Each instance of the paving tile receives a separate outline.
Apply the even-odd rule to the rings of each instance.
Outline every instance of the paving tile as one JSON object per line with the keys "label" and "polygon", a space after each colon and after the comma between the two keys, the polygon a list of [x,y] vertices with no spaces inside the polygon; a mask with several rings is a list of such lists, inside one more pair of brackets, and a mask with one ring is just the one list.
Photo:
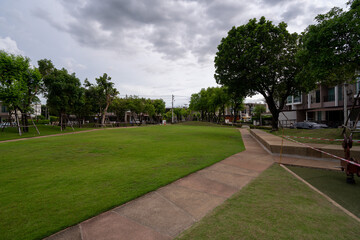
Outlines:
{"label": "paving tile", "polygon": [[198,173],[209,179],[219,182],[232,186],[238,189],[240,189],[247,184],[253,179],[253,177],[231,173],[220,172],[207,170],[205,170]]}
{"label": "paving tile", "polygon": [[159,193],[168,199],[175,204],[189,213],[197,220],[199,220],[203,217],[210,211],[222,203],[226,200],[226,198],[213,195],[201,192],[173,184],[172,184],[158,190]]}
{"label": "paving tile", "polygon": [[229,185],[224,184],[207,178],[202,176],[198,173],[196,173],[189,176],[179,180],[174,183],[175,184],[180,186],[185,187],[202,192],[228,198],[238,191],[238,189]]}
{"label": "paving tile", "polygon": [[77,226],[70,227],[59,232],[44,239],[45,240],[82,240],[80,230],[79,225],[75,225]]}
{"label": "paving tile", "polygon": [[225,164],[242,168],[256,171],[261,172],[269,167],[273,162],[273,160],[271,156],[267,156],[266,158],[263,157],[262,159],[250,160],[240,160],[242,161],[235,159],[226,159],[221,162],[221,163]]}
{"label": "paving tile", "polygon": [[259,172],[238,167],[229,165],[228,164],[224,164],[220,162],[220,163],[215,164],[199,172],[207,170],[220,172],[231,173],[248,176],[253,177],[255,177],[259,175]]}
{"label": "paving tile", "polygon": [[136,240],[140,239],[147,240],[167,240],[172,238],[170,236],[166,236],[155,231],[147,227],[141,225],[131,220],[112,211],[108,211],[82,223],[81,224],[83,235],[83,240]]}
{"label": "paving tile", "polygon": [[149,227],[158,231],[163,234],[171,236],[175,236],[193,224],[195,220],[191,215],[175,205],[157,193],[155,191],[140,198],[113,210],[121,215],[125,216],[141,224]]}

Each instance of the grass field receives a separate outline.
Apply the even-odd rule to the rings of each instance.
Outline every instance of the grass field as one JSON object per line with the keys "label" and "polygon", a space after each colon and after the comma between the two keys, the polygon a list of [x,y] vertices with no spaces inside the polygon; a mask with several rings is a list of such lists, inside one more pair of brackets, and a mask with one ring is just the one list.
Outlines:
{"label": "grass field", "polygon": [[288,168],[304,179],[308,182],[327,195],[335,201],[354,214],[360,218],[360,177],[355,177],[356,184],[346,184],[346,175],[344,172],[324,170],[323,169],[305,168],[301,167],[289,166]]}
{"label": "grass field", "polygon": [[[341,128],[316,129],[292,129],[284,128],[284,132],[281,128],[279,131],[266,131],[268,132],[275,135],[280,136],[284,135],[285,136],[309,137],[317,138],[334,139],[343,139],[343,137],[342,133],[343,129]],[[305,143],[311,143],[332,144],[341,145],[342,142],[328,141],[319,140],[305,139],[300,139],[298,138],[294,140]],[[357,132],[353,137],[353,139],[360,139],[360,136]],[[353,144],[358,145],[360,145],[360,144],[356,143]]]}
{"label": "grass field", "polygon": [[157,188],[221,160],[244,149],[240,134],[238,130],[231,128],[188,126],[174,125],[176,126],[157,126],[126,129],[108,129],[99,131],[14,142],[5,142],[0,144],[0,239],[39,239],[74,224],[133,199]]}
{"label": "grass field", "polygon": [[330,203],[320,195],[312,190],[276,164],[275,164],[235,195],[220,206],[198,223],[186,231],[179,239],[283,239],[359,239],[360,233],[360,224]]}
{"label": "grass field", "polygon": [[66,133],[80,131],[89,130],[94,128],[82,128],[74,127],[74,131],[71,127],[67,127],[65,130],[61,131],[59,126],[52,126],[44,125],[38,124],[40,125],[37,125],[40,135],[39,135],[34,127],[29,127],[29,132],[25,133],[22,133],[21,137],[18,133],[18,129],[14,127],[11,127],[5,128],[3,132],[0,127],[0,141],[7,140],[33,137],[49,135],[56,134]]}

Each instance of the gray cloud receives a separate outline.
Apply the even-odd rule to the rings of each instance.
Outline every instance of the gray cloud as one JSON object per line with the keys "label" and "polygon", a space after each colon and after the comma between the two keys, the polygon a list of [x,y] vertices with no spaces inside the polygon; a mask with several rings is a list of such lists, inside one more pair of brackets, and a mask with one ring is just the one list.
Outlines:
{"label": "gray cloud", "polygon": [[167,59],[177,59],[189,54],[195,55],[200,61],[215,53],[217,45],[222,35],[233,25],[228,23],[233,17],[243,12],[244,4],[240,4],[235,1],[202,1],[186,0],[182,1],[176,0],[163,1],[159,0],[149,0],[145,1],[137,0],[132,1],[124,0],[111,0],[101,1],[91,0],[87,1],[83,0],[72,1],[62,0],[61,3],[70,17],[67,21],[53,19],[45,10],[37,9],[33,14],[43,19],[58,30],[67,32],[81,44],[90,47],[105,48],[120,51],[131,47],[134,41],[140,41],[146,44],[148,49],[161,53]]}
{"label": "gray cloud", "polygon": [[262,0],[263,3],[267,5],[274,6],[279,5],[281,3],[287,2],[287,0]]}
{"label": "gray cloud", "polygon": [[[270,20],[284,20],[289,22],[301,15],[305,14],[304,7],[301,1],[269,0],[256,0],[252,2],[247,2],[232,0],[215,0],[211,1],[199,0],[134,0],[130,1],[126,0],[59,0],[65,11],[69,15],[68,19],[55,20],[44,10],[38,9],[33,13],[57,29],[68,33],[82,45],[94,48],[107,49],[119,52],[129,51],[134,53],[146,49],[160,53],[164,58],[172,60],[179,59],[192,54],[201,62],[207,61],[214,55],[222,37],[226,36],[226,32],[234,25],[238,26],[245,23],[251,18],[264,15]],[[261,7],[262,3],[268,7]],[[282,7],[276,7],[281,3]]]}
{"label": "gray cloud", "polygon": [[295,3],[288,6],[286,10],[281,16],[284,20],[284,21],[289,23],[290,22],[294,19],[300,16],[304,15],[305,9],[304,4]]}

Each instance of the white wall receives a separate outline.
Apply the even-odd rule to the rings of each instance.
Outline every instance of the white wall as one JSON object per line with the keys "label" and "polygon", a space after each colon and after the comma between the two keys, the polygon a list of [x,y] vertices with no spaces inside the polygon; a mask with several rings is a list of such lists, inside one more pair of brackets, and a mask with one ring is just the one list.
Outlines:
{"label": "white wall", "polygon": [[297,118],[296,111],[282,111],[284,112],[280,112],[279,116],[279,120],[281,121],[286,120],[295,120],[295,122]]}

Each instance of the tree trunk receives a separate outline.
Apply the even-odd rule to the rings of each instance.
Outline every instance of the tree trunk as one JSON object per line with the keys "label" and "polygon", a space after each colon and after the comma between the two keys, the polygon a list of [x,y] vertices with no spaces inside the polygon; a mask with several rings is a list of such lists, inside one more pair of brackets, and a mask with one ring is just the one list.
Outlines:
{"label": "tree trunk", "polygon": [[27,115],[23,113],[21,113],[21,122],[23,126],[23,130],[24,134],[25,132],[29,132],[28,123]]}
{"label": "tree trunk", "polygon": [[272,115],[272,129],[273,131],[277,131],[278,129],[278,121],[280,110],[278,110],[274,102],[275,101],[267,101],[269,109]]}
{"label": "tree trunk", "polygon": [[105,119],[109,105],[110,105],[110,103],[108,100],[105,108],[102,113],[101,125],[104,125],[105,123]]}
{"label": "tree trunk", "polygon": [[16,122],[18,129],[18,130],[20,137],[22,134],[21,129],[19,121],[19,118],[17,113],[17,109],[15,107],[15,114],[14,112],[15,116]]}
{"label": "tree trunk", "polygon": [[60,124],[61,132],[63,129],[63,116],[64,115],[60,114]]}

